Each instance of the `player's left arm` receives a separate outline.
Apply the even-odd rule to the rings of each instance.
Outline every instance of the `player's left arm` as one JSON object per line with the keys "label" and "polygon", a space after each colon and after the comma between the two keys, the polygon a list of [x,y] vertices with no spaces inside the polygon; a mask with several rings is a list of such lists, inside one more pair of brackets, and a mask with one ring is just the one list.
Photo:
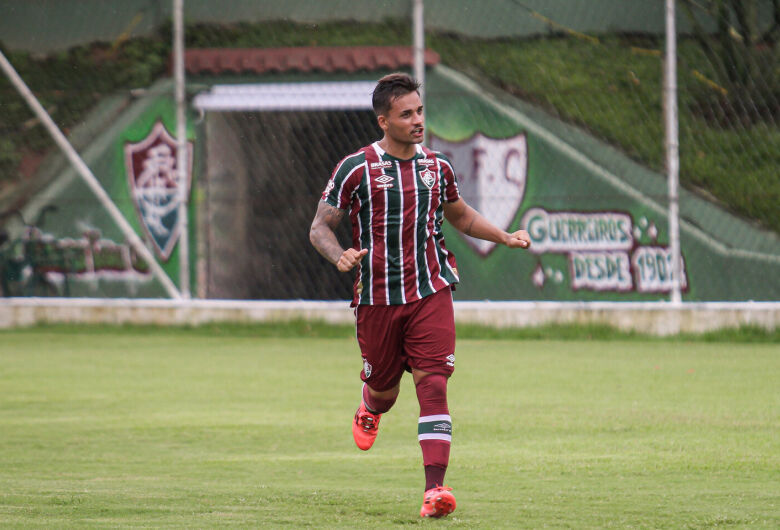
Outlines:
{"label": "player's left arm", "polygon": [[451,225],[461,232],[469,236],[505,245],[511,248],[528,248],[531,243],[528,231],[520,230],[509,233],[495,226],[460,197],[454,201],[443,203],[444,216]]}

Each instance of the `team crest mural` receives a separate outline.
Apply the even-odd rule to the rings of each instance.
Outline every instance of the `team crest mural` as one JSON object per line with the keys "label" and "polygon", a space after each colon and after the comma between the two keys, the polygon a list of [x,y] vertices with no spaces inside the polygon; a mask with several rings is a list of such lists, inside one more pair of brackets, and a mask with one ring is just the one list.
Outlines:
{"label": "team crest mural", "polygon": [[[477,133],[468,139],[460,142],[448,142],[432,135],[430,144],[433,149],[442,152],[452,161],[457,173],[460,192],[466,201],[495,225],[505,230],[509,229],[517,214],[525,193],[527,176],[527,142],[525,133],[504,139],[495,139]],[[471,247],[481,255],[486,257],[495,247],[496,243],[464,236]]]}
{"label": "team crest mural", "polygon": [[178,181],[176,158],[176,141],[159,120],[146,138],[137,143],[127,143],[124,148],[126,169],[131,195],[144,231],[153,244],[156,252],[162,260],[167,261],[172,253],[180,234],[181,221],[178,209],[180,202],[181,186],[186,186],[186,192],[189,196],[192,174],[192,161],[193,147],[191,142],[187,142],[188,152],[188,169],[185,184]]}

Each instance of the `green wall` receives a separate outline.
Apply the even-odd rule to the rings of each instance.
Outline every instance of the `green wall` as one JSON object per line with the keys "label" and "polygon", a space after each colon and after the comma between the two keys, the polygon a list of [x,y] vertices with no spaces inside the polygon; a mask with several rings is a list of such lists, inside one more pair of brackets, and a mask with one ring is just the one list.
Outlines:
{"label": "green wall", "polygon": [[[528,229],[533,240],[531,251],[511,250],[500,245],[486,255],[476,251],[461,234],[445,226],[447,246],[455,253],[462,282],[456,293],[456,300],[668,300],[671,285],[665,177],[637,165],[605,144],[513,98],[477,86],[460,74],[439,66],[427,78],[428,127],[435,137],[431,145],[451,149],[454,143],[464,142],[464,152],[490,144],[474,144],[475,134],[498,140],[524,135],[527,141],[527,172],[524,193],[507,230]],[[776,235],[756,229],[709,202],[681,190],[681,248],[685,266],[686,288],[682,298],[691,301],[739,300],[776,300],[780,293],[780,244]],[[504,192],[492,195],[490,185],[482,192],[488,196],[471,198],[489,219],[509,201]],[[475,177],[474,161],[469,159],[456,168],[461,180],[500,178],[487,169]],[[744,239],[730,241],[722,237],[737,226]],[[554,232],[563,226],[568,236]]]}

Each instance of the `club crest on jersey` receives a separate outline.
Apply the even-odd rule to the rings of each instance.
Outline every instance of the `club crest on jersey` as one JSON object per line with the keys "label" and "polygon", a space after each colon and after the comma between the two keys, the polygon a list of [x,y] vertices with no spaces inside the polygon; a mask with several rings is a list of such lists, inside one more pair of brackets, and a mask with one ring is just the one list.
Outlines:
{"label": "club crest on jersey", "polygon": [[391,167],[393,163],[390,161],[381,161],[379,162],[375,162],[370,164],[370,168],[373,169],[381,169]]}
{"label": "club crest on jersey", "polygon": [[365,376],[366,378],[370,377],[370,376],[372,372],[372,365],[366,360],[364,360],[364,370]]}
{"label": "club crest on jersey", "polygon": [[430,189],[433,185],[435,183],[436,177],[435,173],[429,169],[426,169],[420,173],[420,177],[423,183]]}
{"label": "club crest on jersey", "polygon": [[380,189],[392,188],[393,186],[394,177],[386,174],[382,174],[374,179],[374,181],[379,183],[377,187]]}
{"label": "club crest on jersey", "polygon": [[136,143],[126,143],[124,148],[126,172],[129,184],[131,196],[144,231],[153,244],[156,252],[164,262],[168,260],[180,235],[181,221],[179,217],[179,207],[182,187],[186,188],[185,194],[189,194],[190,189],[193,147],[192,142],[187,142],[187,167],[186,182],[179,182],[177,163],[177,142],[168,132],[162,122],[158,120],[146,138]]}

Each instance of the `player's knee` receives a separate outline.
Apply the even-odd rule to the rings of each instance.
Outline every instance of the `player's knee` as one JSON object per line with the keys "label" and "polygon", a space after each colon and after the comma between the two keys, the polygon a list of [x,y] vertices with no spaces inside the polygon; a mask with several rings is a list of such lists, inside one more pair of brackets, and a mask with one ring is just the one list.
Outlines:
{"label": "player's knee", "polygon": [[419,398],[422,399],[439,401],[440,400],[446,403],[447,385],[447,376],[440,374],[428,374],[419,380],[416,384],[416,390]]}
{"label": "player's knee", "polygon": [[428,374],[419,379],[416,384],[417,387],[423,386],[437,392],[446,392],[448,376],[442,374],[428,373]]}

